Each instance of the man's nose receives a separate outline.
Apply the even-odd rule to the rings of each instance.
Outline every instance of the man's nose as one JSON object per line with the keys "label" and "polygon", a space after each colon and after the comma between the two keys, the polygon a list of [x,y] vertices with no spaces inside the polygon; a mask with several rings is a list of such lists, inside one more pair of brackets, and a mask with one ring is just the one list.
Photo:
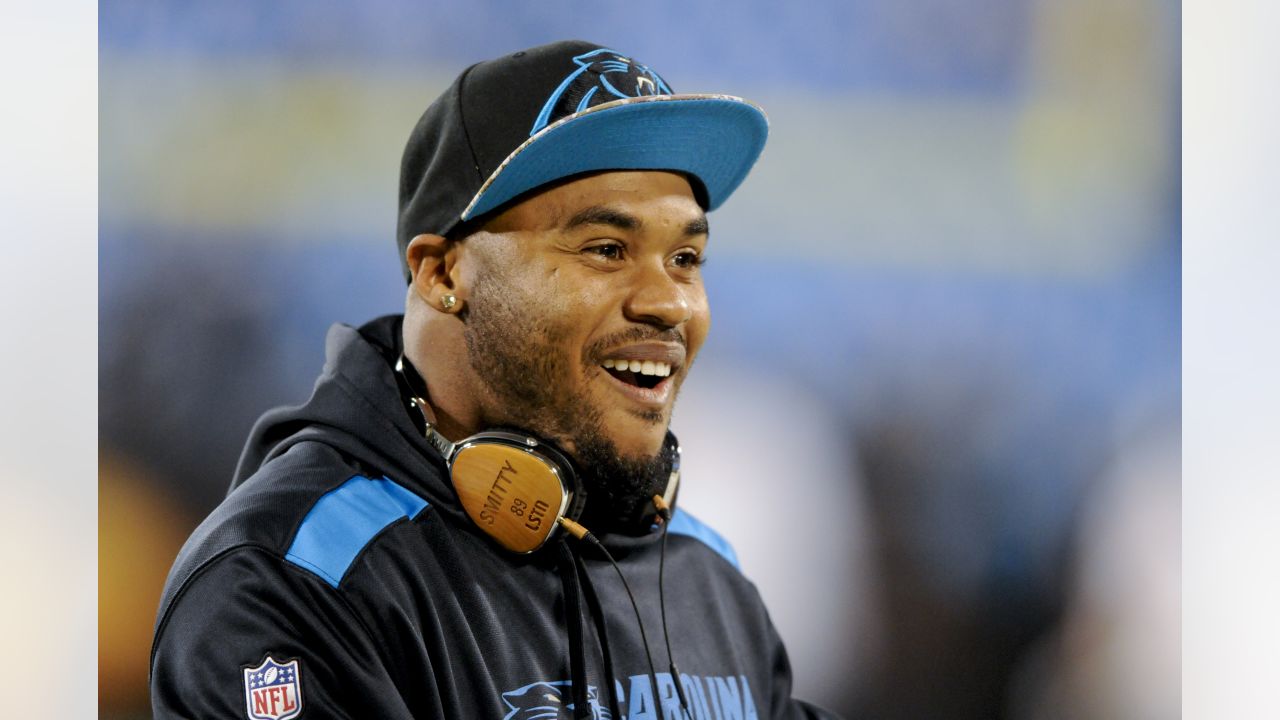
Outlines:
{"label": "man's nose", "polygon": [[655,261],[636,268],[633,281],[634,285],[624,305],[624,314],[631,321],[667,327],[676,327],[688,321],[692,315],[692,310],[686,294],[688,289],[672,277],[663,263]]}

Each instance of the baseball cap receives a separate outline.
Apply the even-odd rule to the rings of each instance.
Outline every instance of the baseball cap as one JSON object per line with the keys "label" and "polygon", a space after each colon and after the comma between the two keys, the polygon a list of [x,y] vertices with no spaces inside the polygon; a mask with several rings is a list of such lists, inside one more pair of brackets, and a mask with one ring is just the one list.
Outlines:
{"label": "baseball cap", "polygon": [[765,114],[758,106],[738,97],[719,94],[676,94],[656,72],[630,57],[599,45],[581,41],[562,41],[509,54],[468,68],[426,109],[408,139],[401,165],[397,243],[406,279],[410,278],[405,258],[406,245],[419,233],[446,235],[460,223],[484,215],[536,188],[582,173],[609,170],[672,170],[690,175],[698,200],[710,211],[722,204],[745,178],[763,148],[769,130]]}

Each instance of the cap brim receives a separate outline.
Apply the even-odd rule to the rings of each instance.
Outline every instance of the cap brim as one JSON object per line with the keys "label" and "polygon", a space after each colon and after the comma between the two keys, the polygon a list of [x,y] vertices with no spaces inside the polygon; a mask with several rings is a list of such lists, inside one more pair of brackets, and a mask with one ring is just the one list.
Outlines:
{"label": "cap brim", "polygon": [[539,186],[581,173],[611,170],[669,170],[689,173],[701,181],[707,193],[707,210],[713,210],[723,203],[743,181],[763,149],[768,132],[767,117],[759,107],[743,99],[725,95],[688,95],[657,95],[623,99],[595,106],[561,119],[533,135],[506,158],[482,186],[460,217],[465,220],[484,214]]}

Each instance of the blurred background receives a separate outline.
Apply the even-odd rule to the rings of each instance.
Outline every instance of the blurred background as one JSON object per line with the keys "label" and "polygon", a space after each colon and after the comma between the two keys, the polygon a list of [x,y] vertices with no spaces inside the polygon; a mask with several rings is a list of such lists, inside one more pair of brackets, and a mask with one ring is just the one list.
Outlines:
{"label": "blurred background", "polygon": [[575,36],[606,44],[656,68],[675,90],[742,94],[766,107],[772,137],[752,176],[712,219],[712,245],[706,272],[715,325],[673,420],[688,459],[681,504],[727,536],[764,596],[792,656],[797,694],[854,718],[1170,718],[1180,716],[1180,5],[1174,1],[998,0],[581,3],[568,0],[372,0],[363,3],[226,1],[215,3],[102,2],[99,7],[99,695],[102,718],[147,718],[146,677],[150,638],[163,577],[187,533],[221,500],[250,424],[267,407],[304,400],[321,366],[325,328],[401,310],[404,292],[394,244],[398,158],[418,114],[468,64],[523,47]]}

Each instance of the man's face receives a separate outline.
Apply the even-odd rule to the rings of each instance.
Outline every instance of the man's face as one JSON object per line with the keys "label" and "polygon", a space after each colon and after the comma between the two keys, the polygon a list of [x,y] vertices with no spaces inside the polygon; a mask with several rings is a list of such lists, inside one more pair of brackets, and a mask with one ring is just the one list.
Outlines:
{"label": "man's face", "polygon": [[707,334],[711,318],[699,266],[707,244],[706,218],[684,176],[668,172],[632,171],[592,175],[547,189],[505,210],[462,244],[478,261],[469,264],[465,338],[471,365],[481,388],[480,415],[485,425],[522,427],[557,442],[572,455],[598,455],[603,447],[627,463],[649,461],[660,451],[677,392]]}

